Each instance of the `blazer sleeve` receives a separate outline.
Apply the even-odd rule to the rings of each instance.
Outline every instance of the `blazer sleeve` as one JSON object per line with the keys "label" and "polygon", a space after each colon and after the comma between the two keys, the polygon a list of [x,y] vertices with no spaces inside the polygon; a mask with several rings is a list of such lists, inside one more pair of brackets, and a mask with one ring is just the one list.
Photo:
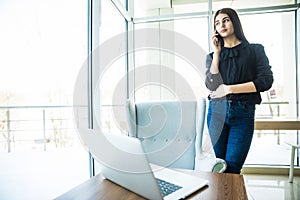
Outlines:
{"label": "blazer sleeve", "polygon": [[254,47],[256,59],[256,77],[253,81],[256,88],[257,92],[262,92],[266,91],[271,88],[274,80],[273,77],[273,73],[269,64],[269,61],[265,53],[264,48],[261,44],[255,44]]}
{"label": "blazer sleeve", "polygon": [[210,68],[212,63],[213,53],[211,53],[207,55],[206,60],[206,75],[205,84],[207,88],[211,91],[215,91],[218,87],[218,86],[222,84],[222,78],[220,73],[214,74],[213,75],[210,71]]}

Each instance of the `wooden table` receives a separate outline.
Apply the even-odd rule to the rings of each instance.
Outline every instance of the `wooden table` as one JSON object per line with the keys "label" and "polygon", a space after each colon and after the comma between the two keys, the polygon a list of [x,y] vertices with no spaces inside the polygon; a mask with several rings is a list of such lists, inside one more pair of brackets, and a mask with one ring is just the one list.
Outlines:
{"label": "wooden table", "polygon": [[[255,122],[255,130],[300,130],[300,119],[298,118],[283,118],[285,119],[279,118],[274,118],[270,119],[256,119]],[[295,153],[296,149],[300,149],[300,145],[298,144],[286,143],[291,146],[291,156],[290,163],[289,178],[289,182],[292,183],[293,182],[294,166]],[[278,134],[278,143],[280,143],[279,136],[279,131]]]}
{"label": "wooden table", "polygon": [[[216,199],[229,200],[246,200],[248,199],[243,176],[237,174],[219,173],[205,172],[201,172],[186,170],[180,170],[180,171],[207,179],[209,181],[209,185],[203,188],[190,196],[188,199],[195,199],[212,200]],[[101,200],[105,199],[110,200],[140,200],[144,199],[144,198],[134,193],[129,191],[122,187],[117,185],[106,179],[103,179],[101,175],[96,175],[98,176],[93,177],[87,181],[56,198],[58,200],[70,200],[68,199],[77,200]]]}
{"label": "wooden table", "polygon": [[266,119],[262,118],[257,118],[259,119],[255,119],[255,130],[300,130],[300,119],[298,118],[270,118]]}
{"label": "wooden table", "polygon": [[280,130],[300,130],[300,122],[299,118],[283,118],[277,117],[279,118],[259,118],[255,119],[255,130],[274,130],[277,134],[277,144],[280,144]]}

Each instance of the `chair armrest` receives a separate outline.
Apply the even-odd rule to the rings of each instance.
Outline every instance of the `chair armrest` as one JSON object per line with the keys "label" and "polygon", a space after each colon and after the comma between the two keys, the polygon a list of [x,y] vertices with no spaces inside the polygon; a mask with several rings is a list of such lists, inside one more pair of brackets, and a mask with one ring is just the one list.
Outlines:
{"label": "chair armrest", "polygon": [[221,173],[225,171],[227,167],[226,161],[222,159],[218,158],[215,159],[215,164],[213,166],[212,172],[217,172]]}
{"label": "chair armrest", "polygon": [[204,171],[213,172],[217,172],[221,173],[225,171],[227,167],[225,160],[219,158],[215,158],[211,156],[207,155],[206,156],[202,156],[196,157],[195,162],[195,170]]}

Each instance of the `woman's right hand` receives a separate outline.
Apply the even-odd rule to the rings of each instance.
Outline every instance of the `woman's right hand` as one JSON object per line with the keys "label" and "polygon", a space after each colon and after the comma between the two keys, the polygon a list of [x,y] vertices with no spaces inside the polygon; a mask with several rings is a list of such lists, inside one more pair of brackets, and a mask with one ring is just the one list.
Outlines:
{"label": "woman's right hand", "polygon": [[215,32],[215,33],[212,38],[212,45],[214,53],[212,63],[210,68],[210,72],[213,74],[215,74],[219,73],[219,58],[221,50],[221,41],[219,41],[218,35],[216,31]]}
{"label": "woman's right hand", "polygon": [[213,37],[212,38],[212,46],[215,53],[217,52],[217,53],[221,51],[221,41],[219,39],[220,36],[219,35],[215,30]]}

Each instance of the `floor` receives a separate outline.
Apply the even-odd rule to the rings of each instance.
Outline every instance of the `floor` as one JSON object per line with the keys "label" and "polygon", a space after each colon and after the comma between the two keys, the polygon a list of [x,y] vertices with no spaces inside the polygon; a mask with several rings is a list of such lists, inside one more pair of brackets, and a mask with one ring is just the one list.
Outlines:
{"label": "floor", "polygon": [[67,149],[62,150],[21,152],[0,153],[0,200],[51,200],[89,179],[89,165],[88,167],[89,160],[87,152],[81,150]]}
{"label": "floor", "polygon": [[293,183],[289,183],[288,178],[288,176],[282,176],[284,175],[279,176],[269,175],[255,175],[251,174],[247,175],[247,173],[244,177],[245,182],[249,200],[269,200],[267,199],[274,200],[300,200],[300,176],[295,176],[294,179]]}
{"label": "floor", "polygon": [[[42,151],[26,153],[27,152],[9,153],[0,153],[0,199],[3,200],[47,200],[51,200],[74,187],[87,180],[89,176],[88,155],[85,151],[79,149],[76,151],[69,149],[70,150],[58,151]],[[249,200],[300,200],[300,176],[294,178],[294,183],[288,183],[288,176],[275,176],[250,175],[246,174],[244,177]]]}

